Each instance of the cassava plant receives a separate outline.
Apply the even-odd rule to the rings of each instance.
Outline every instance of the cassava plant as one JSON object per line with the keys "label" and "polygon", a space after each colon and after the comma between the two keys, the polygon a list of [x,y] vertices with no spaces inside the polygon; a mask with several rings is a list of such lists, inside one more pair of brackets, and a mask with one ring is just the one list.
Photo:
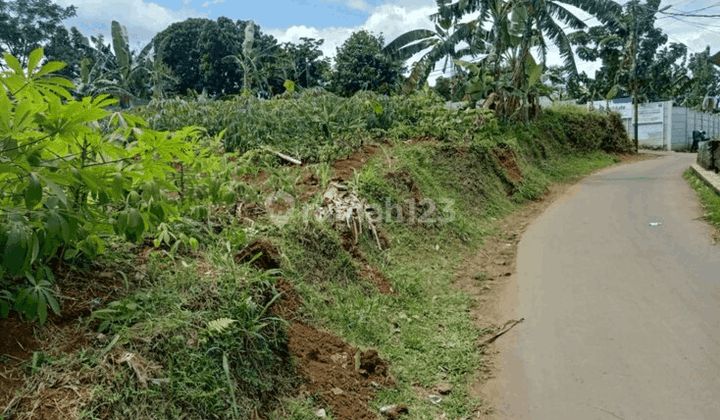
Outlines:
{"label": "cassava plant", "polygon": [[105,95],[74,101],[67,89],[75,87],[70,81],[52,74],[65,67],[65,63],[50,61],[41,66],[43,48],[31,52],[26,69],[12,54],[4,54],[5,64],[10,70],[0,74],[0,315],[6,317],[12,308],[44,323],[48,315],[47,306],[59,314],[60,308],[54,294],[55,280],[49,263],[62,258],[94,257],[103,252],[103,239],[115,233],[131,240],[139,240],[147,229],[153,229],[177,212],[172,203],[163,197],[163,191],[176,189],[169,176],[175,169],[171,164],[176,160],[191,161],[198,128],[188,127],[173,133],[149,130],[142,119],[108,111],[106,107],[117,102]]}

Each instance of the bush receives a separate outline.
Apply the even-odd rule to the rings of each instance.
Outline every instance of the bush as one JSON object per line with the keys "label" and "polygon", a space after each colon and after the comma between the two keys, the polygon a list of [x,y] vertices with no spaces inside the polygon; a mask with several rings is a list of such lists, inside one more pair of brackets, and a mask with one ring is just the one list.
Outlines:
{"label": "bush", "polygon": [[4,110],[0,119],[0,248],[0,315],[4,317],[13,308],[43,323],[46,319],[48,306],[58,314],[60,309],[53,292],[54,276],[47,264],[59,258],[71,259],[81,256],[93,258],[103,252],[103,238],[115,233],[133,241],[141,240],[144,233],[178,214],[177,208],[164,197],[160,190],[175,190],[170,174],[175,171],[172,162],[193,160],[197,127],[186,127],[173,133],[148,130],[141,119],[107,111],[106,107],[116,102],[105,95],[74,101],[66,89],[74,87],[70,82],[53,74],[64,67],[64,63],[50,62],[38,68],[44,52],[41,47],[31,53],[26,70],[11,54],[5,54],[6,65],[12,70],[0,75],[0,107]]}

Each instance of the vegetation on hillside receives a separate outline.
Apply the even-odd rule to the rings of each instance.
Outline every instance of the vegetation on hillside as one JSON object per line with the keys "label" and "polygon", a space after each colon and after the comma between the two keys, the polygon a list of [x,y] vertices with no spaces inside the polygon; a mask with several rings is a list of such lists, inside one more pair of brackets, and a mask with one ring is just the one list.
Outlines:
{"label": "vegetation on hillside", "polygon": [[[245,418],[275,411],[294,393],[299,377],[287,349],[296,325],[325,326],[361,350],[375,347],[392,365],[393,379],[371,392],[378,398],[363,411],[388,402],[408,401],[419,419],[439,413],[413,396],[412,383],[431,385],[443,377],[457,388],[442,407],[454,415],[469,415],[476,403],[468,398],[463,383],[481,360],[473,344],[478,335],[464,315],[468,297],[450,290],[454,264],[492,230],[492,221],[524,201],[539,198],[549,182],[588,169],[566,165],[574,161],[603,166],[614,161],[599,150],[628,151],[630,146],[615,116],[569,108],[552,110],[532,125],[517,125],[496,118],[490,110],[471,108],[453,110],[431,89],[405,97],[360,92],[347,99],[319,90],[292,91],[267,101],[240,96],[223,102],[205,97],[157,101],[131,112],[110,111],[115,101],[104,95],[75,101],[69,91],[73,84],[53,75],[65,65],[54,61],[42,65],[42,48],[32,52],[25,70],[11,54],[4,57],[11,71],[1,76],[3,113],[0,214],[2,236],[0,308],[3,316],[54,321],[74,304],[65,295],[98,269],[125,284],[110,297],[82,297],[98,303],[85,307],[85,331],[101,331],[106,340],[67,354],[50,349],[34,354],[30,376],[44,374],[52,383],[65,375],[93,375],[96,391],[74,401],[82,416],[133,417]],[[413,199],[421,219],[362,221],[355,245],[338,225],[312,221],[300,203],[321,209],[338,158],[380,147],[383,151],[337,180],[361,199],[380,207],[390,200],[408,217],[407,199]],[[280,278],[290,283],[305,303],[288,326],[288,318],[278,316]],[[280,190],[298,204],[286,225],[274,224],[268,197]],[[42,390],[30,380],[8,413],[18,412]],[[499,162],[498,153],[513,155],[524,177],[517,180]],[[289,406],[298,412],[327,400],[309,394]],[[247,247],[268,240],[277,247],[246,255]],[[442,323],[445,334],[420,339],[423,330]],[[302,158],[303,167],[290,167],[278,153]],[[422,198],[437,200],[431,219]],[[128,369],[110,368],[107,357],[124,362]],[[392,293],[374,291],[382,279]],[[370,235],[367,222],[382,230],[377,237]],[[398,341],[393,336],[393,327],[402,331]],[[594,123],[599,129],[579,132]]]}
{"label": "vegetation on hillside", "polygon": [[[406,404],[410,418],[467,418],[481,405],[469,396],[468,380],[483,362],[477,342],[481,334],[466,314],[472,300],[452,287],[457,265],[497,229],[496,221],[525,202],[541,198],[551,182],[562,182],[617,161],[611,154],[633,150],[618,116],[569,107],[538,108],[536,99],[552,91],[545,66],[529,53],[548,39],[565,49],[568,38],[556,25],[566,21],[581,26],[559,3],[509,2],[438,2],[437,31],[414,32],[387,48],[381,36],[357,32],[340,49],[332,67],[319,51],[322,40],[305,39],[301,45],[280,44],[250,21],[191,19],[169,26],[139,52],[131,51],[123,23],[112,22],[111,47],[100,37],[89,40],[75,29],[63,30],[57,22],[75,9],[58,9],[45,0],[0,3],[0,27],[39,14],[47,19],[31,50],[6,55],[0,81],[0,320],[18,344],[17,353],[0,354],[0,398],[7,397],[0,419],[33,416],[91,418],[279,418],[312,419],[319,408],[335,419],[374,418],[381,406]],[[463,70],[447,87],[431,89],[421,76],[441,58]],[[573,2],[611,23],[614,2]],[[408,78],[401,76],[404,58],[430,48]],[[34,31],[32,26],[17,25],[19,32],[0,31],[0,46],[8,51],[20,31]],[[420,394],[443,384],[442,404],[433,404]],[[439,91],[468,101],[458,109],[447,108]],[[459,24],[468,14],[481,12],[475,24]],[[453,51],[456,41],[469,43],[464,53]],[[472,62],[467,57],[485,52],[489,56]],[[8,337],[0,346],[16,346]]]}

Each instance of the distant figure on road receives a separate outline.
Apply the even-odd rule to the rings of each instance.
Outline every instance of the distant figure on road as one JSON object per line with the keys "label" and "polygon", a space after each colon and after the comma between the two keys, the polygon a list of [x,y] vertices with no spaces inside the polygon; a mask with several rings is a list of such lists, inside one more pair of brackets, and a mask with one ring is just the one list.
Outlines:
{"label": "distant figure on road", "polygon": [[692,153],[698,151],[699,143],[707,140],[705,136],[705,131],[700,131],[696,130],[694,131],[693,132],[693,141],[690,152]]}

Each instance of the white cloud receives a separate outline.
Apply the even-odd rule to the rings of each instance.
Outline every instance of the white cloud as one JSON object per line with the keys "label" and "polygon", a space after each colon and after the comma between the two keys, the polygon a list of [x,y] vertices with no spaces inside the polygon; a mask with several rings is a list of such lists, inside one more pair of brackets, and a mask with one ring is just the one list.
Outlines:
{"label": "white cloud", "polygon": [[213,4],[223,3],[227,0],[214,0],[212,1],[207,1],[201,5],[203,6],[201,7],[207,7]]}
{"label": "white cloud", "polygon": [[[127,27],[131,43],[134,48],[139,44],[144,44],[150,41],[154,35],[163,30],[173,23],[180,22],[192,17],[207,17],[207,13],[199,12],[194,9],[184,6],[179,10],[172,10],[154,3],[141,0],[54,0],[54,2],[64,7],[75,5],[77,9],[77,16],[64,22],[68,26],[76,26],[84,33],[90,35],[104,34],[107,43],[110,35],[110,25],[112,20],[116,20]],[[186,5],[190,0],[182,0]]]}
{"label": "white cloud", "polygon": [[378,34],[383,34],[386,43],[391,41],[398,36],[410,30],[421,28],[434,28],[428,16],[435,12],[436,8],[423,6],[410,8],[397,3],[390,3],[375,7],[366,22],[354,27],[331,27],[319,28],[297,25],[285,29],[273,28],[262,28],[263,32],[273,35],[281,42],[288,42],[299,43],[301,37],[324,39],[325,41],[321,49],[325,56],[333,57],[336,52],[336,48],[342,45],[354,31],[365,30]]}

